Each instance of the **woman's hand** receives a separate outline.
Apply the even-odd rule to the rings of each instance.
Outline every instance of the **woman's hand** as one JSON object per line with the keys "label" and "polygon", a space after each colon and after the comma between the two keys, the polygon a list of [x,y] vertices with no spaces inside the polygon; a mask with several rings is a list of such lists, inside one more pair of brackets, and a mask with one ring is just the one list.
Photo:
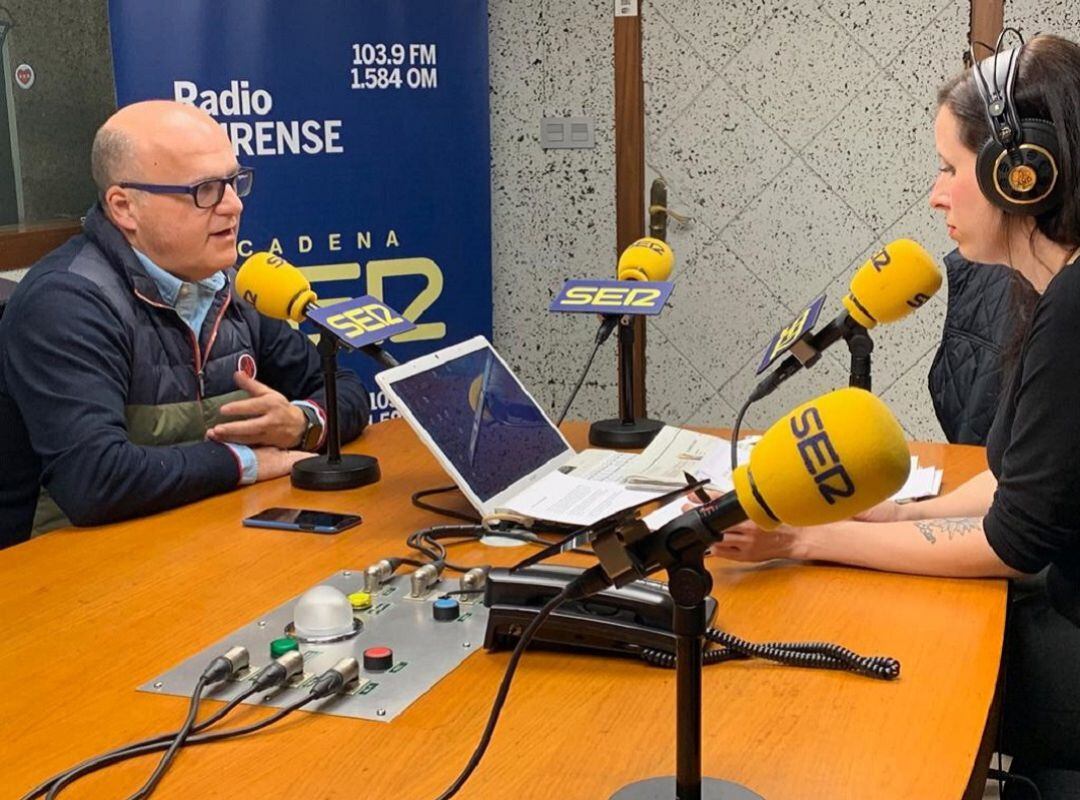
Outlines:
{"label": "woman's hand", "polygon": [[880,523],[903,521],[907,519],[905,506],[891,500],[886,500],[881,503],[855,515],[853,519],[861,522]]}
{"label": "woman's hand", "polygon": [[[798,547],[802,529],[791,526],[782,525],[770,531],[765,531],[751,521],[744,521],[725,531],[723,540],[711,546],[710,554],[738,561],[756,562],[779,558],[803,558]],[[695,495],[691,495],[682,507],[682,511],[688,511],[703,502]],[[721,496],[720,492],[706,490],[711,500]]]}
{"label": "woman's hand", "polygon": [[783,525],[767,532],[752,522],[747,521],[735,526],[725,532],[723,540],[713,545],[710,550],[711,554],[738,561],[756,562],[779,558],[789,558],[800,559],[805,557],[802,552],[801,543],[802,528]]}

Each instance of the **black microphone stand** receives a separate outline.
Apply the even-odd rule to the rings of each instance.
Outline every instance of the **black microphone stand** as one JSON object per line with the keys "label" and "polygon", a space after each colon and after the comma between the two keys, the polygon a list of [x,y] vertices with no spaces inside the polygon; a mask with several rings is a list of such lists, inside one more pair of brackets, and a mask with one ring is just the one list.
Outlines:
{"label": "black microphone stand", "polygon": [[704,565],[704,551],[688,547],[679,553],[679,560],[667,569],[669,590],[673,601],[673,628],[676,638],[676,776],[647,779],[625,786],[613,795],[611,800],[762,800],[760,796],[740,784],[701,775],[702,660],[708,620],[705,600],[712,590],[712,577]]}
{"label": "black microphone stand", "polygon": [[646,447],[664,426],[664,422],[637,416],[633,395],[634,364],[633,360],[634,332],[634,317],[624,316],[619,322],[619,366],[620,376],[619,397],[620,417],[593,422],[589,430],[589,443],[593,446],[612,449],[638,449]]}
{"label": "black microphone stand", "polygon": [[336,383],[338,340],[336,336],[324,330],[320,330],[318,349],[322,363],[326,401],[327,431],[327,453],[302,460],[293,465],[291,473],[291,485],[301,489],[325,491],[355,488],[377,482],[382,477],[377,459],[367,455],[341,454],[341,448]]}
{"label": "black microphone stand", "polygon": [[866,328],[853,322],[844,335],[850,354],[849,386],[871,391],[871,355],[874,348],[874,344]]}

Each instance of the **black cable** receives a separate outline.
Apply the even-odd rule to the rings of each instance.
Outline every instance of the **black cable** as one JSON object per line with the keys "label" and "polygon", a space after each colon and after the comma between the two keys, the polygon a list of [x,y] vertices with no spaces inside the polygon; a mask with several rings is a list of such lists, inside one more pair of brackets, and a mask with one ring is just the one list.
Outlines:
{"label": "black cable", "polygon": [[[485,564],[477,565],[462,565],[447,561],[447,547],[479,540],[486,536],[491,535],[521,540],[527,544],[546,546],[550,543],[536,533],[525,529],[501,530],[492,530],[479,525],[446,525],[428,528],[413,532],[406,538],[406,545],[432,561],[441,563],[446,569],[453,572],[464,573],[479,566],[490,566]],[[573,552],[587,554],[591,553],[576,547]],[[457,540],[443,543],[444,539],[452,539]]]}
{"label": "black cable", "polygon": [[618,324],[619,316],[605,317],[595,338],[594,345],[583,369],[555,424],[557,428],[561,425],[589,372],[600,347],[607,339]]}
{"label": "black cable", "polygon": [[844,670],[884,680],[893,680],[900,676],[900,663],[895,659],[888,657],[863,657],[839,645],[824,642],[794,643],[779,642],[775,643],[754,644],[719,630],[710,628],[705,635],[708,640],[748,657],[759,658],[793,666]]}
{"label": "black cable", "polygon": [[[900,662],[888,657],[863,657],[839,645],[821,642],[797,643],[774,642],[755,644],[710,627],[706,633],[706,638],[720,647],[704,651],[701,663],[708,665],[735,659],[757,658],[789,666],[850,671],[854,673],[885,680],[895,680],[900,674]],[[675,653],[649,648],[641,652],[641,658],[651,665],[670,669],[676,666]]]}
{"label": "black cable", "polygon": [[195,724],[199,706],[208,681],[205,676],[200,676],[192,695],[187,717],[150,776],[142,786],[128,797],[127,800],[141,800],[151,795],[174,760],[179,749],[189,737]]}
{"label": "black cable", "polygon": [[1000,788],[1003,781],[1007,783],[1011,781],[1023,785],[1029,789],[1033,794],[1032,800],[1042,800],[1041,792],[1037,784],[1028,777],[1000,769],[1000,759],[998,769],[992,768],[988,770],[987,778],[997,780]]}
{"label": "black cable", "polygon": [[[168,745],[160,741],[135,746],[105,754],[89,761],[65,774],[50,793],[49,798],[53,797],[71,783],[86,775],[127,759],[166,749]],[[310,694],[258,722],[236,728],[190,737],[184,742],[185,746],[207,744],[256,732],[278,721],[299,708],[320,697]]]}
{"label": "black cable", "polygon": [[481,520],[478,515],[432,505],[428,503],[422,502],[422,498],[432,495],[447,493],[459,488],[455,485],[440,487],[418,491],[412,494],[410,499],[413,506],[433,513],[467,522],[479,524]]}
{"label": "black cable", "polygon": [[550,599],[539,611],[522,633],[511,655],[482,735],[467,764],[447,789],[438,796],[437,800],[448,800],[454,796],[466,782],[481,760],[489,744],[508,694],[512,680],[524,651],[543,622],[564,602],[570,598],[568,585],[561,592]]}
{"label": "black cable", "polygon": [[[20,798],[20,800],[33,800],[45,794],[53,783],[63,777],[69,772],[79,769],[97,758],[118,754],[131,748],[151,744],[164,743],[175,737],[177,732],[173,731],[124,745],[99,756],[87,760],[70,768],[64,772],[51,777]],[[244,700],[261,689],[255,686],[239,695],[225,705],[210,717],[194,726],[192,732],[197,733],[213,725],[225,716]]]}
{"label": "black cable", "polygon": [[[291,675],[289,668],[284,665],[281,659],[275,659],[250,678],[250,686],[226,703],[216,712],[192,728],[192,733],[198,733],[220,721],[241,703],[256,693],[284,685]],[[129,749],[149,744],[169,743],[177,734],[177,730],[124,745],[80,763],[47,779],[23,796],[20,800],[35,800],[46,793],[54,783],[73,771],[78,770],[97,759],[118,754]]]}
{"label": "black cable", "polygon": [[[346,658],[338,662],[335,666],[318,676],[306,696],[259,722],[243,727],[188,738],[185,744],[201,744],[251,733],[266,727],[306,704],[346,690],[357,676],[359,668],[355,658]],[[72,782],[89,773],[123,760],[148,753],[166,749],[170,746],[164,742],[159,741],[153,743],[112,752],[96,758],[63,776],[49,793],[51,799]],[[208,673],[226,659],[219,657],[203,675],[208,682],[215,679]],[[270,684],[261,684],[260,689],[267,689]],[[259,675],[266,675],[265,669]]]}
{"label": "black cable", "polygon": [[[650,648],[644,648],[640,653],[640,657],[650,665],[667,669],[674,669],[676,665],[676,657],[674,653],[667,651]],[[716,648],[703,651],[702,656],[702,664],[706,666],[731,660],[741,660],[747,657],[725,648]]]}
{"label": "black cable", "polygon": [[446,538],[460,538],[462,543],[481,539],[488,531],[478,524],[471,525],[455,525],[437,526],[410,533],[406,540],[406,546],[420,553],[431,561],[442,564],[444,568],[454,572],[463,573],[474,567],[457,564],[447,561],[447,550],[440,540]]}
{"label": "black cable", "polygon": [[738,466],[738,442],[739,434],[744,417],[753,401],[753,397],[749,397],[738,411],[731,433],[730,445],[731,451],[731,467],[732,473]]}
{"label": "black cable", "polygon": [[[199,678],[190,698],[187,716],[181,728],[174,734],[168,734],[155,738],[155,747],[166,751],[149,779],[135,792],[127,800],[145,797],[152,792],[170,765],[178,750],[188,738],[194,726],[200,701],[207,684],[207,676],[204,672]],[[54,800],[65,787],[83,775],[83,770],[93,771],[92,765],[102,758],[111,754],[122,754],[131,751],[129,745],[98,757],[93,758],[74,768],[68,770],[58,778],[52,780],[52,785],[46,796],[46,800]]]}

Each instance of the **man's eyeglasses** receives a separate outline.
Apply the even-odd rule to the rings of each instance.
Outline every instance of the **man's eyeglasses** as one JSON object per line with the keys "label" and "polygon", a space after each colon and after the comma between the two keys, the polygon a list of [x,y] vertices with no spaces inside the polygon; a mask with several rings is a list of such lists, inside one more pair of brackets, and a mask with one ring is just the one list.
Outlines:
{"label": "man's eyeglasses", "polygon": [[116,184],[122,188],[132,188],[156,194],[189,194],[197,207],[206,209],[215,207],[223,199],[226,185],[231,186],[237,195],[242,198],[250,194],[253,184],[253,168],[244,167],[229,177],[211,179],[191,185],[175,185],[129,182],[121,182]]}

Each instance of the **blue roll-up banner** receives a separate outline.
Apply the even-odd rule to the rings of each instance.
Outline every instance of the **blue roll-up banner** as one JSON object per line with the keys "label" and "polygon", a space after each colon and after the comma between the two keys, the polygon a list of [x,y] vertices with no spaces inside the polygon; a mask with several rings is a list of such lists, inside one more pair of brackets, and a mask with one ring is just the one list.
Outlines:
{"label": "blue roll-up banner", "polygon": [[[479,334],[491,337],[490,163],[488,93],[487,3],[482,0],[317,0],[303,4],[292,0],[185,0],[169,3],[109,0],[109,10],[118,104],[152,98],[174,99],[204,108],[227,130],[241,164],[255,168],[254,192],[246,198],[238,246],[240,260],[259,250],[273,251],[304,270],[322,302],[371,294],[417,324],[385,345],[401,362]],[[372,393],[373,422],[391,416],[389,405],[371,378],[378,366],[357,352],[342,359],[361,374]]]}

